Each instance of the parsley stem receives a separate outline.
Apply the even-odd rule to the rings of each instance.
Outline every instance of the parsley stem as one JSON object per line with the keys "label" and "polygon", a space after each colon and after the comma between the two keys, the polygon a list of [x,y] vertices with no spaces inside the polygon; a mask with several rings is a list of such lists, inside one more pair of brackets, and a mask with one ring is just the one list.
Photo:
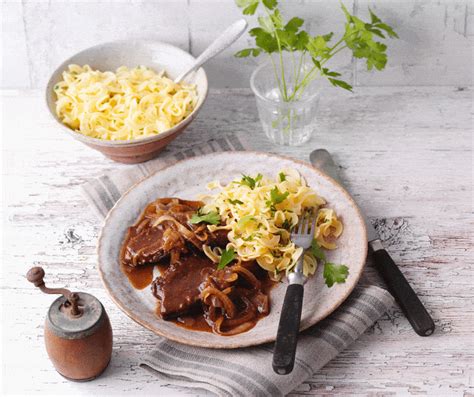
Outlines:
{"label": "parsley stem", "polygon": [[[305,87],[312,79],[313,77],[311,76],[317,67],[315,65],[304,77],[300,85],[296,85],[293,93],[291,97],[290,96],[290,101],[293,100],[298,90]],[[343,50],[349,46],[345,45],[343,46],[338,48],[335,52],[331,53],[329,53],[327,58],[319,64],[322,66],[334,56],[339,52]],[[344,41],[344,37],[336,43],[331,49],[330,51],[332,51],[339,45]]]}
{"label": "parsley stem", "polygon": [[273,66],[275,77],[276,82],[277,80],[278,88],[281,94],[281,85],[280,80],[278,76],[278,73],[276,65],[271,54],[269,54],[269,57]]}
{"label": "parsley stem", "polygon": [[[344,35],[334,46],[330,48],[329,52],[326,59],[322,62],[321,63],[322,66],[324,64],[329,60],[335,55],[342,50],[346,48],[348,48],[347,44],[339,48],[334,52],[331,52],[335,49],[346,39],[346,35]],[[353,33],[348,36],[349,38]]]}
{"label": "parsley stem", "polygon": [[278,36],[275,37],[277,37],[277,41],[279,48],[280,64],[282,77],[283,91],[283,97],[284,101],[287,101],[288,100],[286,83],[284,67],[283,58],[282,52],[279,39],[278,40]]}
{"label": "parsley stem", "polygon": [[280,65],[282,78],[283,91],[282,93],[280,88],[280,93],[282,94],[284,101],[287,101],[287,90],[285,76],[283,60],[281,43],[278,35],[276,29],[274,22],[268,9],[264,3],[264,8],[267,14],[272,26],[273,33],[277,42],[278,49],[280,61]]}
{"label": "parsley stem", "polygon": [[[348,35],[345,33],[341,39],[332,47],[329,49],[329,53],[326,60],[325,59],[324,63],[328,61],[331,58],[338,52],[342,49],[340,49],[333,53],[330,53],[338,46],[349,38],[355,34],[359,34],[358,33],[356,30],[355,32],[353,32]],[[343,49],[346,48],[348,48],[347,43],[345,46],[341,47]]]}
{"label": "parsley stem", "polygon": [[298,90],[305,87],[311,80],[308,80],[313,72],[318,68],[315,66],[306,74],[305,74],[303,79],[300,84],[296,88],[295,86],[295,90],[293,93],[292,97],[293,99]]}
{"label": "parsley stem", "polygon": [[345,46],[341,47],[335,51],[335,52],[330,55],[330,58],[328,58],[324,61],[320,64],[322,65],[325,64],[328,60],[334,56],[339,52],[344,49],[347,48],[347,45],[343,45]]}
{"label": "parsley stem", "polygon": [[298,87],[299,77],[300,79],[301,70],[303,63],[303,62],[305,55],[306,52],[304,51],[302,51],[301,54],[298,67],[296,79],[294,89],[294,93],[296,90],[297,85]]}
{"label": "parsley stem", "polygon": [[333,50],[340,44],[344,41],[345,37],[345,35],[343,35],[343,36],[334,46],[329,49],[329,53]]}
{"label": "parsley stem", "polygon": [[296,75],[297,77],[296,63],[295,58],[294,51],[291,51],[291,55],[293,70],[292,81],[293,79],[293,90],[296,84]]}

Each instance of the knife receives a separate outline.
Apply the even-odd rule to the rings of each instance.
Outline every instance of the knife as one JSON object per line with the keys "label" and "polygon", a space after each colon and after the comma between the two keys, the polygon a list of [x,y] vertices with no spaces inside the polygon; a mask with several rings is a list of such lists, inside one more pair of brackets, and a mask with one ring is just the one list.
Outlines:
{"label": "knife", "polygon": [[[390,292],[394,297],[408,320],[417,334],[421,336],[428,336],[434,333],[435,326],[433,320],[407,280],[388,253],[384,248],[377,232],[368,219],[364,216],[367,232],[368,244],[374,260],[375,266],[384,280]],[[329,152],[324,149],[317,149],[310,153],[310,160],[313,166],[321,170],[336,181],[342,186],[344,186],[339,177],[337,167]]]}

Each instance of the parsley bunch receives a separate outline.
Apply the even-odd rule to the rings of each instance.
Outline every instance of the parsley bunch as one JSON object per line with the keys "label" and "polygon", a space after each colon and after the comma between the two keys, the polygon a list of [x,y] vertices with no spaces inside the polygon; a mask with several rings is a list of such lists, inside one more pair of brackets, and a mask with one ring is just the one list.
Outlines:
{"label": "parsley bunch", "polygon": [[[287,102],[297,100],[311,81],[320,76],[327,78],[332,85],[352,91],[352,86],[340,78],[341,74],[326,67],[326,63],[334,56],[346,48],[350,50],[355,58],[365,59],[368,71],[374,69],[383,70],[387,62],[386,45],[374,39],[398,38],[394,30],[380,19],[369,9],[371,22],[366,22],[348,12],[347,8],[341,2],[341,6],[346,18],[345,31],[341,38],[332,44],[334,33],[312,36],[302,28],[304,20],[298,17],[293,17],[286,24],[279,10],[277,0],[236,0],[237,6],[241,8],[244,15],[254,15],[260,5],[266,15],[258,17],[259,26],[252,29],[248,32],[255,40],[255,47],[244,49],[234,54],[238,57],[258,56],[262,53],[269,55],[275,72],[275,76],[282,99]],[[283,52],[291,53],[293,67],[292,71],[285,70],[283,59]],[[303,70],[302,67],[309,56],[313,67]],[[277,54],[278,66],[271,54]],[[295,53],[299,53],[299,60],[295,59]]]}

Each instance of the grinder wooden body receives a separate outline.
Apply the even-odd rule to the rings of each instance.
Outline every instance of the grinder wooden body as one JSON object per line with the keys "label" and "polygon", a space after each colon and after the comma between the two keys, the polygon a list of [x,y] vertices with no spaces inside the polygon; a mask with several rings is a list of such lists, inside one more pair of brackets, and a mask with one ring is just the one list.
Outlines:
{"label": "grinder wooden body", "polygon": [[27,279],[44,292],[50,294],[60,294],[64,295],[54,301],[48,311],[45,323],[45,342],[47,353],[57,371],[63,376],[70,380],[77,381],[86,381],[94,379],[106,369],[111,359],[113,338],[110,321],[102,304],[92,295],[81,292],[74,293],[64,288],[51,289],[45,286],[43,279],[45,273],[42,268],[34,267],[28,272]]}
{"label": "grinder wooden body", "polygon": [[85,309],[83,316],[89,316],[89,319],[84,318],[67,319],[69,324],[65,324],[65,320],[54,311],[60,311],[65,299],[61,296],[50,308],[45,323],[45,344],[48,355],[56,369],[59,373],[70,380],[81,381],[92,380],[101,374],[107,367],[112,353],[112,331],[109,319],[102,305],[91,295],[83,293],[77,293],[79,297],[79,303],[87,301],[89,310]]}

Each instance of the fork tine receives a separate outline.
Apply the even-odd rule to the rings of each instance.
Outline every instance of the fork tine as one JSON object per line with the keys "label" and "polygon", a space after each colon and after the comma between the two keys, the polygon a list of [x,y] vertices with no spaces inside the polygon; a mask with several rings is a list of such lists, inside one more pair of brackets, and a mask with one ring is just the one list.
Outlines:
{"label": "fork tine", "polygon": [[303,230],[303,234],[308,234],[309,230],[308,230],[310,225],[311,219],[311,210],[306,210],[305,217],[305,225]]}
{"label": "fork tine", "polygon": [[301,234],[303,229],[304,219],[304,212],[303,212],[299,220],[296,231],[296,234]]}
{"label": "fork tine", "polygon": [[305,210],[302,214],[300,220],[300,222],[298,230],[298,234],[303,235],[307,233],[308,226],[309,214],[308,210]]}
{"label": "fork tine", "polygon": [[310,208],[307,212],[306,219],[306,225],[304,229],[304,233],[307,234],[309,234],[311,231],[311,223],[313,219],[313,210],[311,209]]}
{"label": "fork tine", "polygon": [[317,211],[314,210],[316,209],[312,209],[311,218],[311,225],[309,234],[314,237],[316,224],[317,216]]}
{"label": "fork tine", "polygon": [[301,232],[302,235],[306,234],[307,230],[308,220],[308,212],[306,209],[303,214],[303,222],[302,220],[303,226]]}
{"label": "fork tine", "polygon": [[292,234],[301,235],[310,235],[314,234],[315,229],[316,217],[317,219],[316,212],[312,209],[306,209],[301,215],[297,225],[295,225],[292,231]]}

